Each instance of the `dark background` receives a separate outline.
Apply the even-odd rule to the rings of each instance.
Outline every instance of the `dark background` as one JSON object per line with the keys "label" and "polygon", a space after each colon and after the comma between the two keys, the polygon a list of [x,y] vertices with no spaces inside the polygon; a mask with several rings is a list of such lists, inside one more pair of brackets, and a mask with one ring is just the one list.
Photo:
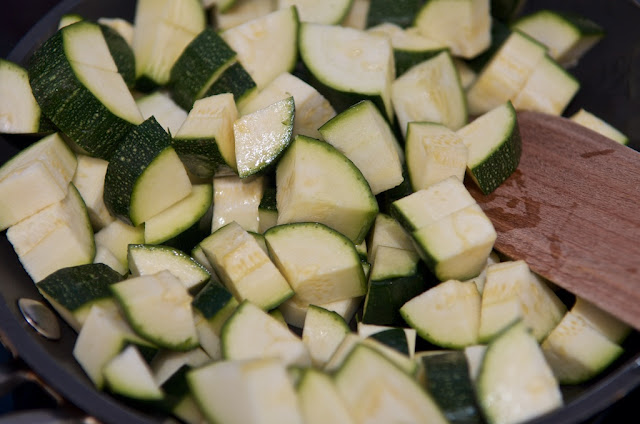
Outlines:
{"label": "dark background", "polygon": [[[569,115],[583,107],[615,126],[631,138],[631,146],[636,149],[640,149],[640,5],[634,0],[528,0],[524,13],[534,9],[545,8],[576,11],[603,26],[607,34],[605,38],[589,52],[571,72],[581,83],[581,90],[566,111],[565,115]],[[0,57],[5,58],[22,37],[41,17],[59,2],[54,0],[2,0],[3,10],[0,14]],[[626,423],[637,422],[634,405],[640,398],[639,389],[612,408],[588,421],[591,424]],[[0,398],[0,412],[11,406],[12,398]],[[7,360],[7,354],[0,347],[0,362]]]}

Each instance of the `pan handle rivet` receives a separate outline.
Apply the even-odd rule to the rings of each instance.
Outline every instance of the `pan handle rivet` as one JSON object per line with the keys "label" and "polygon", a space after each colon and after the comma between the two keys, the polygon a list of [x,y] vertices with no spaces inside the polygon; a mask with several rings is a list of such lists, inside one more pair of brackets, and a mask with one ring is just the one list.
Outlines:
{"label": "pan handle rivet", "polygon": [[18,299],[19,308],[25,320],[41,335],[48,339],[57,340],[61,337],[60,325],[56,316],[50,309],[41,302],[36,300],[25,298]]}

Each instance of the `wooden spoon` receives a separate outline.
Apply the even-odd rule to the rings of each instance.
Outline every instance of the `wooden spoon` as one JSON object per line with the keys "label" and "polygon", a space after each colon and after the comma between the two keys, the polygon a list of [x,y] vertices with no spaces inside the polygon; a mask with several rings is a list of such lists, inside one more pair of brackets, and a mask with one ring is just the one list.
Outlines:
{"label": "wooden spoon", "polygon": [[565,119],[534,112],[517,112],[522,142],[522,156],[517,170],[494,192],[486,196],[469,181],[466,186],[493,223],[498,234],[495,248],[510,258],[525,260],[533,271],[575,294],[591,302],[640,331],[640,153]]}

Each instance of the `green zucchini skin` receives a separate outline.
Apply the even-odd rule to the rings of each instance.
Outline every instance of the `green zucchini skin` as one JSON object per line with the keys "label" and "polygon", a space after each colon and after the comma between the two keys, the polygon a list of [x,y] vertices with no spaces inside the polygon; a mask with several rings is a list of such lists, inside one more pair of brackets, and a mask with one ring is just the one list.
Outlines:
{"label": "green zucchini skin", "polygon": [[78,80],[65,54],[62,31],[59,31],[51,37],[32,55],[28,68],[29,79],[33,93],[44,114],[74,142],[92,156],[108,160],[116,149],[121,139],[136,125],[113,114]]}
{"label": "green zucchini skin", "polygon": [[127,41],[115,30],[107,25],[99,24],[101,30],[113,59],[119,72],[122,76],[128,88],[132,88],[135,84],[135,59],[133,51]]}
{"label": "green zucchini skin", "polygon": [[171,147],[171,137],[156,120],[153,115],[138,126],[133,128],[126,136],[122,143],[114,153],[112,159],[109,163],[105,177],[104,196],[105,205],[111,214],[129,224],[134,225],[130,217],[130,209],[133,192],[137,181],[150,163],[163,151]]}
{"label": "green zucchini skin", "polygon": [[425,2],[425,0],[371,0],[367,16],[366,27],[368,28],[373,27],[382,23],[392,23],[404,28],[410,27],[413,23],[415,17],[421,7]]}
{"label": "green zucchini skin", "polygon": [[224,71],[214,83],[209,88],[206,92],[203,97],[207,97],[218,94],[227,93],[232,93],[237,104],[244,99],[257,89],[256,83],[243,66],[238,61]]}
{"label": "green zucchini skin", "polygon": [[207,319],[211,319],[219,312],[230,302],[233,300],[233,295],[221,284],[215,281],[211,281],[206,284],[194,298],[191,305],[202,314]]}
{"label": "green zucchini skin", "polygon": [[236,53],[211,27],[207,27],[188,45],[172,68],[170,76],[170,86],[172,99],[185,110],[190,110],[202,91],[207,89],[207,85],[218,70],[222,69],[227,63],[235,58]]}
{"label": "green zucchini skin", "polygon": [[217,171],[228,168],[216,142],[215,137],[209,138],[200,138],[196,139],[184,138],[173,138],[172,145],[178,155],[185,166],[192,174],[201,178],[211,178],[215,175]]}
{"label": "green zucchini skin", "polygon": [[111,284],[122,281],[123,276],[108,266],[101,263],[95,263],[63,268],[51,274],[44,279],[37,283],[38,289],[44,292],[59,303],[68,310],[73,311],[88,303],[101,299],[113,297],[109,288]]}
{"label": "green zucchini skin", "polygon": [[396,75],[399,77],[407,71],[413,66],[423,62],[434,57],[443,51],[445,49],[438,49],[430,50],[418,53],[419,52],[398,49],[394,49],[393,53],[394,55],[394,60],[396,68]]}
{"label": "green zucchini skin", "polygon": [[400,328],[393,328],[373,334],[369,337],[378,341],[388,346],[405,355],[409,356],[409,349],[406,335],[404,329]]}
{"label": "green zucchini skin", "polygon": [[390,278],[378,281],[370,281],[365,305],[362,318],[362,322],[367,324],[386,325],[407,325],[400,314],[399,310],[402,305],[411,299],[427,290],[431,284],[427,283],[428,278],[425,272],[418,272],[413,275]]}

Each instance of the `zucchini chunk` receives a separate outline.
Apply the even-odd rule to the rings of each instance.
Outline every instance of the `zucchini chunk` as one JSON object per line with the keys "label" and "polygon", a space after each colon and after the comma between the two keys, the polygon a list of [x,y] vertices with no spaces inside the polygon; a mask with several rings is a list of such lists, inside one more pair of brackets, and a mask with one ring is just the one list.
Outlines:
{"label": "zucchini chunk", "polygon": [[116,307],[105,307],[94,305],[91,309],[77,337],[73,350],[73,355],[87,375],[98,389],[102,389],[105,384],[103,370],[105,365],[128,345],[133,344],[155,350],[153,345],[136,335]]}
{"label": "zucchini chunk", "polygon": [[522,422],[563,406],[562,396],[557,382],[536,340],[521,321],[516,321],[492,341],[487,348],[476,383],[476,387],[479,404],[487,421],[492,424],[513,424]]}
{"label": "zucchini chunk", "polygon": [[43,116],[39,105],[34,97],[30,84],[27,70],[18,64],[8,61],[4,59],[0,59],[0,133],[29,134],[42,132],[44,129],[41,124]]}
{"label": "zucchini chunk", "polygon": [[278,268],[300,300],[319,305],[360,296],[366,293],[365,279],[360,259],[353,243],[343,235],[327,226],[319,223],[292,223],[273,227],[264,234],[270,255]]}
{"label": "zucchini chunk", "polygon": [[198,347],[198,340],[192,315],[191,298],[182,282],[169,271],[164,270],[152,275],[145,275],[131,278],[109,286],[132,327],[140,336],[160,347],[181,351],[185,351]]}
{"label": "zucchini chunk", "polygon": [[304,322],[302,335],[302,339],[309,351],[313,365],[321,368],[325,365],[344,338],[351,331],[346,321],[337,313],[315,305],[309,305]]}
{"label": "zucchini chunk", "polygon": [[328,423],[351,424],[355,423],[338,392],[336,387],[330,376],[322,372],[311,368],[304,370],[297,386],[298,403],[305,423],[310,424],[323,424]]}
{"label": "zucchini chunk", "polygon": [[202,97],[219,76],[231,65],[235,62],[236,54],[217,33],[211,27],[207,27],[190,42],[176,61],[171,70],[169,86],[172,99],[182,108],[188,111],[192,108],[194,102]]}
{"label": "zucchini chunk", "polygon": [[364,30],[367,26],[367,17],[368,11],[370,7],[370,0],[353,0],[352,5],[347,15],[342,22],[342,26],[359,30]]}
{"label": "zucchini chunk", "polygon": [[218,94],[228,93],[232,93],[235,101],[240,108],[246,102],[250,100],[257,92],[257,84],[242,64],[236,62],[225,70],[206,92],[203,97],[207,97]]}
{"label": "zucchini chunk", "polygon": [[379,213],[376,218],[370,233],[368,247],[367,258],[372,264],[375,263],[375,258],[377,254],[377,250],[380,246],[384,246],[416,252],[410,234],[407,233],[397,220],[389,215],[383,213]]}
{"label": "zucchini chunk", "polygon": [[403,181],[402,168],[402,161],[405,157],[400,153],[401,149],[388,123],[380,112],[371,101],[365,100],[352,106],[327,122],[318,129],[323,139],[335,147],[354,163],[363,174],[371,188],[371,192],[375,195],[399,185]]}
{"label": "zucchini chunk", "polygon": [[192,258],[183,252],[168,246],[145,244],[129,244],[128,249],[128,261],[132,277],[147,275],[152,275],[165,270],[170,271],[185,287],[190,292],[196,291],[209,281],[211,275],[206,269]]}
{"label": "zucchini chunk", "polygon": [[135,84],[135,56],[131,47],[131,44],[123,37],[118,29],[112,27],[98,22],[101,30],[118,71],[121,75],[128,88],[133,88]]}
{"label": "zucchini chunk", "polygon": [[[309,302],[301,300],[298,296],[294,295],[281,304],[277,309],[281,312],[286,323],[294,327],[303,328],[307,313],[310,306]],[[362,297],[356,297],[352,298],[328,303],[316,306],[335,312],[343,318],[346,322],[350,322],[359,308],[361,303]]]}
{"label": "zucchini chunk", "polygon": [[145,78],[151,85],[164,85],[169,82],[171,69],[189,43],[200,33],[205,29],[206,21],[204,10],[199,0],[186,0],[177,2],[173,0],[139,0],[136,4],[134,24],[133,50],[136,58],[136,76],[138,80]]}
{"label": "zucchini chunk", "polygon": [[342,111],[353,104],[355,99],[371,99],[389,121],[393,120],[393,107],[391,103],[391,84],[395,76],[393,52],[390,41],[387,36],[344,27],[309,23],[301,23],[299,35],[299,47],[301,59],[313,77],[313,84],[329,101],[338,112]]}
{"label": "zucchini chunk", "polygon": [[465,97],[456,68],[448,51],[445,51],[415,66],[394,81],[391,87],[391,94],[395,113],[402,133],[406,138],[408,122],[425,121],[441,123],[452,130],[457,130],[466,124],[468,116]]}
{"label": "zucchini chunk", "polygon": [[77,167],[76,155],[72,152],[57,132],[39,140],[14,156],[0,167],[0,231],[5,229],[49,206],[63,200],[68,192],[69,184],[72,180]]}
{"label": "zucchini chunk", "polygon": [[278,10],[223,31],[220,35],[233,50],[237,52],[237,59],[255,82],[259,90],[265,87],[274,79],[283,72],[290,72],[294,70],[298,55],[298,31],[299,23],[298,14],[295,7],[290,7]]}
{"label": "zucchini chunk", "polygon": [[631,332],[631,327],[627,324],[612,316],[612,315],[580,297],[576,297],[576,301],[571,309],[571,313],[585,320],[588,324],[606,337],[614,343],[621,344],[624,340]]}
{"label": "zucchini chunk", "polygon": [[293,295],[293,291],[286,279],[254,238],[237,223],[233,221],[217,230],[199,244],[200,245],[221,281],[240,303],[246,299],[267,310],[274,308]]}
{"label": "zucchini chunk", "polygon": [[400,308],[400,314],[411,327],[417,330],[418,335],[436,345],[447,348],[458,349],[478,343],[478,332],[480,324],[480,317],[481,297],[475,284],[453,280],[443,282],[410,300]]}
{"label": "zucchini chunk", "polygon": [[77,145],[91,155],[108,160],[119,144],[120,140],[136,126],[144,120],[127,86],[117,69],[99,25],[83,21],[63,28],[51,37],[33,54],[29,68],[29,79],[34,95],[44,114]]}
{"label": "zucchini chunk", "polygon": [[187,381],[197,403],[209,421],[233,424],[281,423],[302,424],[302,420],[295,391],[284,364],[273,358],[215,362],[187,372]]}
{"label": "zucchini chunk", "polygon": [[[388,21],[369,28],[368,31],[384,34],[390,37],[391,43],[393,48],[394,60],[396,71],[396,76],[399,77],[406,72],[412,67],[433,57],[447,49],[447,46],[442,43],[426,37],[419,33],[418,28],[403,28]],[[397,2],[397,0],[382,0],[387,3]],[[392,7],[390,3],[386,6]],[[416,0],[409,0],[416,2]]]}
{"label": "zucchini chunk", "polygon": [[408,356],[413,359],[415,356],[415,350],[417,334],[416,330],[411,328],[396,327],[384,325],[366,324],[358,321],[357,328],[358,335],[363,338],[372,338]]}
{"label": "zucchini chunk", "polygon": [[235,141],[233,135],[233,124],[239,116],[232,93],[223,93],[225,94],[214,95],[197,100],[172,140],[172,145],[189,172],[198,178],[210,178],[216,175],[224,175],[237,171],[235,152]]}
{"label": "zucchini chunk", "polygon": [[72,181],[80,193],[86,205],[94,232],[99,231],[115,219],[109,212],[106,207],[103,197],[104,191],[104,181],[109,161],[80,154],[77,157],[77,168]]}
{"label": "zucchini chunk", "polygon": [[[216,10],[215,19],[216,29],[223,31],[240,25],[252,20],[268,14],[276,10],[276,0],[215,0],[219,5]],[[212,0],[204,0],[209,2]]]}
{"label": "zucchini chunk", "polygon": [[576,384],[583,383],[593,378],[604,370],[624,352],[623,348],[610,340],[592,326],[583,318],[569,311],[549,334],[541,345],[545,357],[555,376],[560,384]]}
{"label": "zucchini chunk", "polygon": [[121,275],[109,267],[103,264],[86,264],[59,269],[37,283],[38,290],[71,327],[79,332],[93,306],[111,302],[112,296],[109,286],[124,279]]}
{"label": "zucchini chunk", "polygon": [[223,360],[242,360],[272,357],[287,365],[310,366],[311,360],[307,347],[299,337],[285,326],[278,320],[249,301],[243,301],[223,325],[221,335],[221,344]]}
{"label": "zucchini chunk", "polygon": [[334,379],[336,386],[341,397],[345,401],[348,410],[354,418],[355,422],[390,422],[399,421],[417,423],[443,423],[447,422],[441,411],[430,395],[419,386],[413,378],[403,372],[382,355],[368,346],[358,345],[349,354],[340,368],[336,373]]}
{"label": "zucchini chunk", "polygon": [[566,68],[573,66],[578,63],[579,59],[599,41],[604,37],[604,29],[594,22],[580,15],[553,10],[543,9],[519,18],[512,27],[532,37],[549,48],[549,55],[561,65]]}
{"label": "zucchini chunk", "polygon": [[316,138],[321,138],[318,128],[330,119],[334,117],[336,113],[331,105],[316,89],[299,78],[285,71],[275,78],[272,82],[249,100],[243,103],[241,111],[242,116],[264,108],[280,100],[293,96],[295,105],[293,136],[300,134]]}
{"label": "zucchini chunk", "polygon": [[133,399],[146,401],[161,400],[165,395],[154,379],[151,369],[135,346],[130,345],[104,365],[103,374],[108,387],[111,392]]}
{"label": "zucchini chunk", "polygon": [[441,124],[429,122],[409,122],[405,146],[407,161],[407,167],[412,187],[416,191],[426,188],[449,177],[453,176],[463,181],[467,166],[468,156],[468,149],[461,137],[453,131]]}
{"label": "zucchini chunk", "polygon": [[366,23],[368,28],[374,27],[381,24],[389,23],[403,28],[412,27],[416,15],[419,11],[423,2],[422,0],[369,0],[370,4],[366,12]]}
{"label": "zucchini chunk", "polygon": [[458,130],[457,134],[461,137],[468,150],[467,172],[477,186],[481,189],[484,194],[488,194],[492,192],[510,176],[517,168],[522,152],[521,139],[515,110],[512,104],[508,101],[477,118],[466,126]]}
{"label": "zucchini chunk", "polygon": [[126,272],[129,270],[128,257],[128,244],[140,244],[144,243],[144,229],[142,225],[134,227],[125,223],[118,219],[116,219],[94,234],[97,248],[106,250],[113,256],[121,268]]}
{"label": "zucchini chunk", "polygon": [[414,24],[423,35],[446,44],[450,48],[453,55],[469,59],[474,57],[489,47],[491,40],[491,27],[490,0],[430,0],[424,4],[415,16]]}
{"label": "zucchini chunk", "polygon": [[238,174],[240,178],[246,178],[255,174],[263,173],[273,165],[284,152],[291,141],[294,122],[295,106],[293,96],[278,101],[264,108],[243,116],[234,122],[233,131],[235,142],[235,152]]}
{"label": "zucchini chunk", "polygon": [[45,208],[12,226],[7,231],[6,236],[16,252],[21,263],[34,282],[38,282],[57,270],[68,267],[92,263],[96,252],[94,237],[87,211],[81,196],[75,187],[70,182],[66,198]]}
{"label": "zucchini chunk", "polygon": [[488,341],[515,320],[520,319],[526,327],[530,329],[535,340],[542,341],[561,320],[566,311],[566,307],[557,296],[541,279],[531,272],[525,261],[506,261],[488,266],[486,281],[483,292],[482,300],[479,337],[480,341]]}
{"label": "zucchini chunk", "polygon": [[227,224],[234,221],[247,231],[254,232],[259,232],[259,215],[258,208],[265,189],[266,180],[264,176],[257,176],[243,179],[233,174],[233,176],[217,177],[213,179],[214,198],[213,201],[213,211],[211,231],[213,232]]}
{"label": "zucchini chunk", "polygon": [[145,120],[153,116],[166,131],[171,134],[177,133],[179,129],[184,122],[187,116],[187,112],[175,103],[166,91],[158,90],[138,98],[136,102]]}
{"label": "zucchini chunk", "polygon": [[104,190],[104,202],[111,214],[132,225],[137,226],[166,209],[173,204],[189,195],[192,190],[191,183],[183,165],[171,144],[171,138],[152,116],[128,134],[116,151],[107,169]]}
{"label": "zucchini chunk", "polygon": [[589,112],[583,109],[579,109],[575,114],[570,117],[572,121],[592,130],[621,144],[626,145],[629,143],[629,138],[620,131],[600,118]]}
{"label": "zucchini chunk", "polygon": [[352,162],[330,144],[307,137],[298,135],[289,147],[277,165],[276,173],[278,224],[298,222],[317,222],[322,223],[340,232],[357,244],[363,241],[378,212],[378,205],[364,176]]}
{"label": "zucchini chunk", "polygon": [[278,0],[278,9],[295,6],[298,12],[300,21],[330,25],[339,25],[350,10],[353,0],[326,0],[322,2],[318,2],[315,0]]}

